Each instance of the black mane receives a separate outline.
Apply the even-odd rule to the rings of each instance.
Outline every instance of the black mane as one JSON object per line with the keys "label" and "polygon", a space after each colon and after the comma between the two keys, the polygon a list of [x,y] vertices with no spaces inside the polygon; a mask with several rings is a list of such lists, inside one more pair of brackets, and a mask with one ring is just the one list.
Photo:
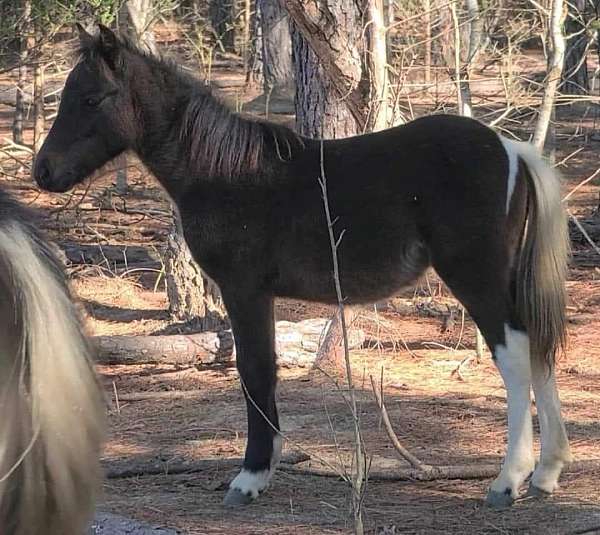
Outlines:
{"label": "black mane", "polygon": [[[265,151],[272,151],[280,161],[290,160],[296,151],[304,148],[305,143],[302,138],[291,129],[281,125],[234,112],[211,92],[211,88],[170,59],[155,55],[138,46],[127,37],[119,36],[118,47],[140,58],[165,77],[177,81],[178,85],[191,88],[189,99],[181,121],[179,140],[188,146],[189,163],[192,170],[208,172],[208,177],[233,180],[243,176],[259,179],[258,172],[261,167]],[[79,46],[79,53],[83,58],[95,60],[103,57],[104,51],[99,37]],[[126,74],[130,66],[127,61],[121,60],[118,67]]]}

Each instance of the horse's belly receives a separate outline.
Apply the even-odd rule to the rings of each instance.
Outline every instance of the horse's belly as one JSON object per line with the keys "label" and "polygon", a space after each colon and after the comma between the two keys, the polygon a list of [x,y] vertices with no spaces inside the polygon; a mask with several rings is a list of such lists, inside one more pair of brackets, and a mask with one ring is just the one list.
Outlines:
{"label": "horse's belly", "polygon": [[[351,251],[350,246],[345,250],[341,246],[338,256],[338,269],[343,298],[349,303],[365,303],[374,302],[388,297],[403,288],[415,283],[429,264],[429,256],[426,248],[419,241],[410,243],[391,244],[387,247],[376,250]],[[275,293],[279,296],[329,303],[333,303],[337,301],[331,248],[322,247],[319,250],[289,258],[280,264],[274,286]]]}

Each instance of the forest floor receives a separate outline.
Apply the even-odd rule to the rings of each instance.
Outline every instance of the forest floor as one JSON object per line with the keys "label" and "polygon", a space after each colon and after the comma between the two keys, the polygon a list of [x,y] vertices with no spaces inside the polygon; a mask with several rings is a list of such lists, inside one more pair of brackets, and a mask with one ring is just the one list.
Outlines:
{"label": "forest floor", "polygon": [[[348,487],[341,479],[279,471],[270,489],[255,503],[242,509],[225,509],[222,502],[228,483],[238,470],[227,459],[242,457],[245,440],[245,407],[235,367],[178,367],[166,365],[98,367],[110,404],[110,434],[103,460],[107,468],[158,460],[165,464],[165,474],[106,480],[101,509],[193,534],[340,534],[352,531]],[[370,386],[369,374],[381,380],[391,421],[402,443],[425,462],[439,465],[500,463],[505,449],[506,415],[505,391],[487,351],[482,362],[463,367],[462,379],[452,372],[464,358],[475,353],[474,329],[470,319],[450,325],[443,319],[389,309],[381,311],[364,309],[360,322],[368,337],[381,343],[352,352],[364,440],[375,470],[403,467],[384,432]],[[508,511],[491,511],[481,501],[491,480],[397,481],[369,481],[363,509],[368,534],[553,534],[600,533],[600,462],[564,473],[559,490],[550,499],[521,499]],[[124,196],[115,193],[112,171],[70,194],[51,195],[38,191],[27,176],[29,160],[15,161],[3,154],[0,186],[44,213],[43,223],[50,236],[62,243],[111,244],[161,250],[169,224],[167,199],[154,180],[137,164],[129,169],[129,192]],[[577,461],[600,458],[600,261],[587,246],[578,244],[569,279],[569,351],[558,363],[557,376],[573,453]],[[86,310],[91,334],[153,334],[172,327],[163,283],[155,271],[119,270],[109,261],[70,269],[75,290]],[[352,425],[347,406],[330,378],[303,368],[280,368],[278,397],[281,422],[286,438],[284,450],[305,449],[312,457],[297,468],[320,467],[319,457],[335,464],[351,454]],[[583,147],[563,165],[565,194],[599,167],[600,143],[589,138],[591,124],[574,127],[567,118],[560,133],[557,162]],[[253,95],[244,93],[240,69],[216,64],[213,73],[215,84],[231,100],[250,100]],[[277,319],[295,320],[329,316],[332,310],[322,306],[282,300],[277,305]],[[569,208],[581,217],[590,217],[598,202],[598,181],[582,188],[570,199]],[[129,402],[117,401],[125,393],[200,390],[198,397]],[[417,287],[414,294],[435,302],[452,303],[452,298],[431,272]],[[169,464],[210,458],[216,462],[201,472],[169,475]],[[10,135],[12,109],[0,103],[0,147]]]}

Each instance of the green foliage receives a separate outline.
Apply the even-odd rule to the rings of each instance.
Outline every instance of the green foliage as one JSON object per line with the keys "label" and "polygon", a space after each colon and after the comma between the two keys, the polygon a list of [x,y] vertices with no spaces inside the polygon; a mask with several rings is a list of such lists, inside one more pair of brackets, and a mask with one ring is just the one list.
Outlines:
{"label": "green foliage", "polygon": [[79,10],[86,10],[89,14],[89,18],[91,18],[95,21],[109,26],[115,20],[121,4],[121,0],[80,0],[76,3],[80,4]]}

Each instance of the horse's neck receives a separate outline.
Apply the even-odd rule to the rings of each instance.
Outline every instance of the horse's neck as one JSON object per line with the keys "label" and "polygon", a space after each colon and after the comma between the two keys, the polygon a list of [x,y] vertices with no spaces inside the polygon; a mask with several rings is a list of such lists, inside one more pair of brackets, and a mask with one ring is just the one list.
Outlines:
{"label": "horse's neck", "polygon": [[181,168],[182,156],[179,140],[184,113],[193,92],[191,88],[179,84],[165,76],[159,78],[162,83],[145,84],[138,81],[132,88],[132,95],[137,104],[140,131],[134,149],[142,161],[150,170],[167,190],[171,196],[175,197],[179,184],[178,170]]}

